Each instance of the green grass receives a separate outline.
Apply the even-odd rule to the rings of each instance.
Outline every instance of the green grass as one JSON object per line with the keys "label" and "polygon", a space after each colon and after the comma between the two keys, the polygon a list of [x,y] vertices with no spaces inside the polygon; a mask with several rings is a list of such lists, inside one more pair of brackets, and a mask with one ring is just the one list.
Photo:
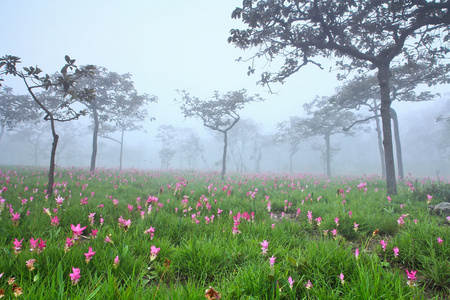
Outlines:
{"label": "green grass", "polygon": [[[22,168],[1,168],[0,188],[6,187],[0,196],[5,200],[0,213],[0,286],[7,298],[13,298],[14,285],[8,285],[8,279],[15,277],[15,284],[23,290],[23,299],[205,299],[205,290],[211,286],[221,294],[223,299],[413,299],[446,299],[450,294],[450,228],[445,218],[427,213],[427,194],[434,191],[432,205],[445,199],[445,191],[450,190],[446,184],[412,178],[399,184],[399,194],[387,201],[384,182],[377,176],[329,179],[310,175],[262,174],[231,174],[223,182],[216,173],[180,172],[97,170],[93,175],[83,169],[63,169],[56,173],[55,195],[46,198],[44,192],[46,181],[45,170]],[[85,226],[82,239],[67,251],[63,250],[66,239],[72,237],[71,224]],[[47,242],[41,254],[30,252],[30,238],[41,238]],[[69,276],[73,267],[80,268],[81,279],[74,286]],[[406,269],[417,271],[415,286],[407,285]],[[13,241],[23,239],[21,253],[14,254]],[[60,218],[59,226],[51,226],[50,217],[43,209]],[[119,226],[119,217],[132,222],[126,231]],[[96,253],[88,264],[84,260],[90,246]],[[21,215],[17,225],[12,223],[10,209]],[[161,248],[156,258],[151,260],[150,246]],[[263,256],[260,242],[269,241],[268,253]],[[28,270],[25,261],[35,259],[34,270]],[[55,199],[59,195],[66,199],[60,208]],[[356,188],[361,181],[367,183],[366,191]],[[151,227],[155,228],[153,239],[145,231]],[[242,216],[236,225],[236,215],[249,214],[249,220]],[[387,241],[387,249],[382,251],[380,240]],[[116,255],[120,260],[118,268],[112,265]],[[149,196],[158,198],[157,202],[146,203]],[[90,223],[88,215],[95,212],[94,223]],[[400,248],[398,258],[392,252],[394,247]],[[405,223],[400,227],[397,221],[402,215]],[[98,229],[96,238],[90,235],[93,229]],[[270,266],[269,259],[276,256],[274,265]],[[104,243],[108,235],[114,243]],[[336,192],[343,188],[345,198]],[[235,225],[240,233],[233,234],[232,230]],[[360,251],[359,258],[354,257],[356,248]],[[338,230],[335,238],[330,232],[334,229]],[[319,216],[322,220],[320,226],[315,220]],[[312,220],[307,219],[308,210],[312,215]],[[87,205],[79,202],[87,197]],[[295,280],[291,288],[288,278]],[[313,288],[305,288],[309,280]],[[267,208],[269,200],[271,205],[270,213]],[[338,276],[343,273],[344,283]],[[437,237],[444,240],[440,245]],[[187,197],[187,204],[181,201]]]}

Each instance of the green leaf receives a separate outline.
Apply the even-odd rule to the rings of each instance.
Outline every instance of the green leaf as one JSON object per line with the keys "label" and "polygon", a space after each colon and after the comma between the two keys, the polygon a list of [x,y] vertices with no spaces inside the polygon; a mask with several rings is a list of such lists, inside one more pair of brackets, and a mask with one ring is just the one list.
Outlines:
{"label": "green leaf", "polygon": [[389,266],[390,268],[390,263],[386,261],[382,261],[384,262],[381,262],[381,266],[384,267],[388,268]]}
{"label": "green leaf", "polygon": [[64,286],[63,273],[61,261],[60,261],[58,265],[57,272],[57,276],[59,288],[59,299],[64,299]]}

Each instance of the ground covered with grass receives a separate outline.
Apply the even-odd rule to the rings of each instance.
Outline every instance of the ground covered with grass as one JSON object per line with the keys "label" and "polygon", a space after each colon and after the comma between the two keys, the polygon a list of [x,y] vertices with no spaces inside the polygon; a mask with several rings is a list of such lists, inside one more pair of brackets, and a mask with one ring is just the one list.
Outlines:
{"label": "ground covered with grass", "polygon": [[440,179],[421,179],[409,177],[399,183],[399,195],[387,197],[383,180],[376,176],[328,178],[307,174],[230,174],[223,181],[217,173],[179,171],[99,170],[92,174],[86,169],[60,169],[57,174],[54,194],[46,197],[47,173],[42,169],[2,167],[0,174],[0,295],[30,299],[341,299],[448,299],[450,292],[450,217],[430,215],[426,206],[446,200],[449,183]]}

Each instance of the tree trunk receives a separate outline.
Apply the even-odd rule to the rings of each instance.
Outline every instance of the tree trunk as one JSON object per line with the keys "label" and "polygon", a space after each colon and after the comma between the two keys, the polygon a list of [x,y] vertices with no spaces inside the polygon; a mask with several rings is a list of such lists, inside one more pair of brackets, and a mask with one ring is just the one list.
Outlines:
{"label": "tree trunk", "polygon": [[394,136],[396,148],[397,160],[398,174],[401,179],[405,178],[404,177],[403,164],[402,157],[402,153],[400,137],[399,128],[398,118],[395,110],[391,107],[390,109],[391,119],[393,120],[394,130]]}
{"label": "tree trunk", "polygon": [[224,179],[224,177],[226,170],[226,164],[227,146],[227,130],[225,130],[224,132],[223,130],[224,138],[224,145],[223,152],[222,165],[222,169],[221,178]]}
{"label": "tree trunk", "polygon": [[256,158],[256,173],[260,173],[261,168],[260,167],[260,162],[262,158],[262,154],[261,149],[263,147],[259,147],[257,151]]}
{"label": "tree trunk", "polygon": [[56,151],[59,138],[59,137],[56,132],[54,120],[52,115],[51,114],[50,118],[52,134],[53,138],[51,154],[50,161],[50,165],[48,175],[47,195],[50,197],[53,193],[54,175],[55,167],[55,163]]}
{"label": "tree trunk", "polygon": [[93,140],[92,149],[91,163],[90,168],[90,172],[94,172],[96,166],[97,146],[98,135],[99,127],[99,119],[97,109],[94,102],[93,104],[92,102],[92,108],[94,120]]}
{"label": "tree trunk", "polygon": [[386,177],[387,191],[387,195],[397,195],[397,187],[395,174],[395,170],[393,150],[392,137],[390,115],[390,109],[391,103],[390,96],[389,79],[390,73],[389,68],[389,64],[383,64],[378,67],[377,79],[380,87],[381,101],[381,105],[380,109],[382,121],[383,141],[385,156]]}
{"label": "tree trunk", "polygon": [[326,150],[326,166],[327,176],[330,177],[331,177],[331,170],[330,166],[331,158],[331,153],[330,138],[330,134],[326,133],[328,134],[325,134]]}
{"label": "tree trunk", "polygon": [[1,141],[5,131],[5,124],[2,124],[0,134],[0,143]]}
{"label": "tree trunk", "polygon": [[290,173],[292,173],[293,167],[292,169],[293,162],[292,157],[293,159],[293,155],[296,153],[292,152],[291,151],[289,158],[289,162],[290,166],[289,171],[290,169]]}
{"label": "tree trunk", "polygon": [[122,166],[123,152],[124,134],[125,130],[123,128],[122,131],[120,146],[120,156],[119,171],[123,170],[122,169]]}
{"label": "tree trunk", "polygon": [[376,103],[376,100],[374,100],[374,110],[376,126],[376,129],[378,141],[378,147],[380,155],[381,168],[382,174],[382,178],[385,178],[386,176],[386,171],[384,157],[385,157],[384,152],[382,138],[382,132],[381,130],[379,116]]}

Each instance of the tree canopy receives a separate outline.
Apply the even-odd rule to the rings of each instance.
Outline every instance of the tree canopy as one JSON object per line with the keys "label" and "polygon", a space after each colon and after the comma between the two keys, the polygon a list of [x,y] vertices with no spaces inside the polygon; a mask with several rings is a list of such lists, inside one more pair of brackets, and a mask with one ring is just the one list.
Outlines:
{"label": "tree canopy", "polygon": [[[449,1],[438,1],[344,0],[340,1],[326,0],[244,0],[241,7],[235,9],[231,17],[240,19],[250,28],[244,29],[232,29],[228,41],[243,49],[258,48],[252,59],[262,57],[271,60],[278,56],[284,57],[284,63],[280,70],[274,73],[264,72],[261,77],[260,83],[282,82],[308,64],[314,64],[321,67],[319,58],[335,58],[337,67],[345,72],[356,70],[363,72],[376,69],[381,103],[380,109],[382,120],[385,155],[387,190],[389,194],[397,194],[395,174],[390,117],[390,68],[392,63],[402,65],[410,61],[427,61],[433,64],[439,64],[439,59],[443,58],[450,50],[445,42],[449,40],[450,6]],[[248,73],[254,73],[255,69],[251,66]]]}
{"label": "tree canopy", "polygon": [[182,97],[181,102],[181,110],[185,117],[193,117],[202,121],[204,126],[211,129],[222,133],[224,137],[224,147],[222,161],[222,171],[221,176],[224,177],[226,170],[226,160],[228,139],[227,136],[228,131],[234,127],[240,119],[238,111],[242,109],[247,103],[257,101],[264,101],[259,95],[249,96],[248,97],[246,89],[235,91],[230,91],[222,95],[216,91],[211,99],[201,100],[197,97],[194,97],[185,91],[178,91]]}

